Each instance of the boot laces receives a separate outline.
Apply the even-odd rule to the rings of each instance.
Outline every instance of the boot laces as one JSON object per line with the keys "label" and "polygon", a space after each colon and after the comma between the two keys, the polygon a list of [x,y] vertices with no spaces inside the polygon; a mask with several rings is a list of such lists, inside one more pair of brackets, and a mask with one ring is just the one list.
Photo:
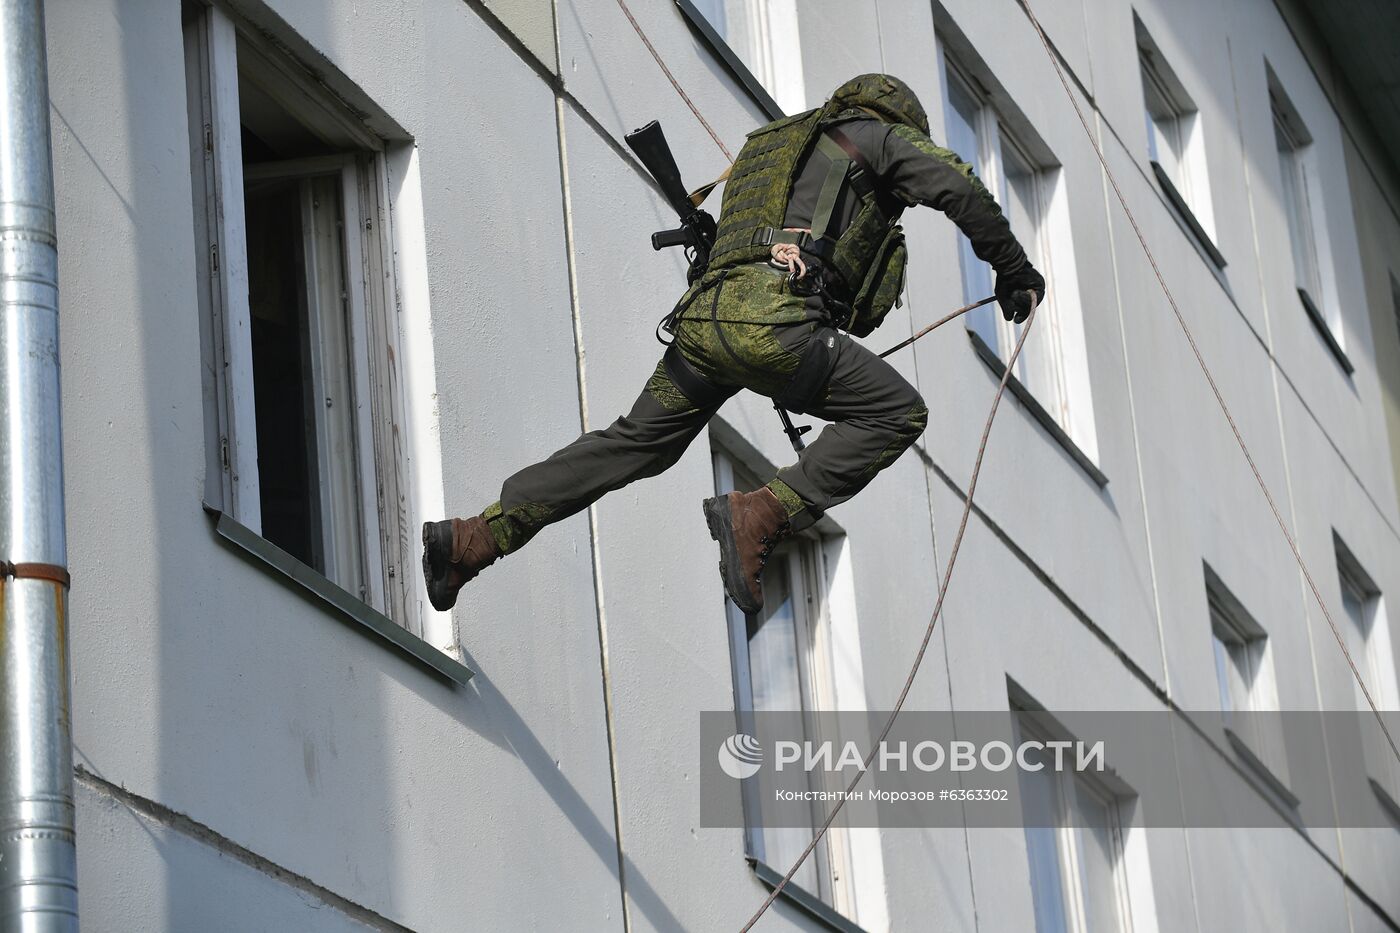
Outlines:
{"label": "boot laces", "polygon": [[778,539],[767,534],[760,536],[759,541],[762,546],[758,559],[760,571],[766,566],[766,563],[778,543]]}

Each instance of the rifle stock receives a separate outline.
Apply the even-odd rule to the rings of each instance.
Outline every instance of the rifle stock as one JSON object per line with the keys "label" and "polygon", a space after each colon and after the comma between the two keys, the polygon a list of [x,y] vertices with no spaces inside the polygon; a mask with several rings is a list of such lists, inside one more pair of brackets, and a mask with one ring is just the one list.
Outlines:
{"label": "rifle stock", "polygon": [[683,217],[695,209],[681,180],[680,172],[663,131],[658,121],[654,120],[644,126],[625,135],[625,141],[660,186],[663,195],[678,215]]}
{"label": "rifle stock", "polygon": [[659,250],[675,246],[684,246],[691,262],[686,277],[693,283],[705,272],[716,231],[716,223],[711,215],[693,204],[682,181],[679,169],[658,121],[654,120],[644,126],[625,135],[625,141],[655,180],[665,198],[680,219],[680,227],[652,234],[653,249]]}

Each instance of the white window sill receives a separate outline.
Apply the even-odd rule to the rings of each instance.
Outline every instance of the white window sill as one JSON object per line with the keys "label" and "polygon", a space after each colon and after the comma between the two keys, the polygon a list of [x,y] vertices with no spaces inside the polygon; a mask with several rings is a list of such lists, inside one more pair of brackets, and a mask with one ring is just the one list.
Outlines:
{"label": "white window sill", "polygon": [[1308,292],[1303,287],[1298,287],[1297,292],[1301,303],[1309,319],[1319,334],[1322,340],[1347,376],[1351,376],[1354,371],[1354,367],[1347,356],[1322,313]]}
{"label": "white window sill", "polygon": [[1186,232],[1212,265],[1217,274],[1223,271],[1227,264],[1225,259],[1214,242],[1202,226],[1187,202],[1178,190],[1168,174],[1156,160],[1148,160],[1159,187],[1172,209],[1174,214],[1184,227]]}
{"label": "white window sill", "polygon": [[770,120],[782,119],[786,115],[774,99],[704,15],[688,0],[674,0],[675,4],[692,27],[697,31],[704,42]]}
{"label": "white window sill", "polygon": [[1272,768],[1257,754],[1247,741],[1229,726],[1224,726],[1224,732],[1231,746],[1254,775],[1260,779],[1275,796],[1291,810],[1296,810],[1301,802],[1274,772]]}
{"label": "white window sill", "polygon": [[335,583],[226,514],[206,504],[205,508],[215,520],[214,531],[227,546],[240,552],[265,571],[300,588],[309,597],[343,621],[367,635],[373,640],[407,657],[452,683],[465,686],[474,672],[444,652],[415,635]]}
{"label": "white window sill", "polygon": [[1382,805],[1396,822],[1400,825],[1400,802],[1376,777],[1368,777],[1368,782]]}
{"label": "white window sill", "polygon": [[[780,898],[795,906],[827,929],[843,933],[867,933],[862,927],[839,913],[829,905],[797,884],[790,882],[783,889]],[[760,860],[750,857],[748,861],[759,880],[771,890],[781,883],[783,874]]]}
{"label": "white window sill", "polygon": [[[1034,396],[1013,373],[1007,380],[1007,389],[1031,416],[1064,450],[1101,490],[1108,485],[1109,479],[1064,430],[1052,415],[1036,400]],[[1006,371],[1005,364],[994,350],[974,331],[967,329],[967,333],[977,354],[999,380]]]}

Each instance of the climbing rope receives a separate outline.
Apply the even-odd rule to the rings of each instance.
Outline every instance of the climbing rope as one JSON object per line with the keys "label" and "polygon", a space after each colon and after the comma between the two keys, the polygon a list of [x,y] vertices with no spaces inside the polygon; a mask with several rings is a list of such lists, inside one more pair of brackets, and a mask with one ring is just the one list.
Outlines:
{"label": "climbing rope", "polygon": [[1041,42],[1088,138],[1121,207],[1128,220],[1198,364],[1267,503],[1350,669],[1396,758],[1400,763],[1400,751],[1331,614],[1288,526],[1247,445],[1227,403],[1196,342],[1194,335],[1175,300],[1136,220],[1070,86],[1046,33],[1026,0],[1016,0],[1025,11]]}
{"label": "climbing rope", "polygon": [[[1261,473],[1171,291],[1072,90],[1045,31],[1026,0],[1017,0],[1036,32],[1090,142],[1119,203],[1130,224],[1198,364],[1271,511],[1345,659],[1395,757],[1400,762],[1400,752],[1320,592],[1293,535]],[[796,861],[740,931],[746,933],[759,921],[822,840],[876,756],[902,710],[923,661],[942,609],[973,506],[973,499],[995,416],[1030,330],[1037,310],[1032,308],[999,381],[983,430],[969,481],[964,506],[934,607],[914,660],[890,714],[855,777]],[[616,0],[629,22],[674,89],[731,163],[734,157],[670,71],[623,0]],[[885,358],[960,315],[995,300],[990,297],[958,309],[879,355]]]}
{"label": "climbing rope", "polygon": [[946,323],[970,311],[988,304],[996,300],[994,295],[985,298],[957,309],[924,328],[905,340],[879,354],[881,358],[888,357],[899,350],[912,344],[924,336],[930,333]]}
{"label": "climbing rope", "polygon": [[636,33],[672,86],[730,163],[734,163],[734,157],[716,132],[702,114],[673,75],[635,18],[625,0],[617,0],[618,5]]}
{"label": "climbing rope", "polygon": [[[964,506],[932,613],[913,663],[890,714],[863,761],[862,765],[805,849],[739,933],[748,933],[780,894],[824,836],[871,765],[901,712],[923,661],[942,610],[948,588],[973,507],[973,499],[994,419],[1007,385],[1034,321],[1036,308],[1032,308],[1003,371],[982,431],[977,453],[969,480]],[[930,326],[930,330],[978,305],[988,303],[984,300],[959,310]]]}

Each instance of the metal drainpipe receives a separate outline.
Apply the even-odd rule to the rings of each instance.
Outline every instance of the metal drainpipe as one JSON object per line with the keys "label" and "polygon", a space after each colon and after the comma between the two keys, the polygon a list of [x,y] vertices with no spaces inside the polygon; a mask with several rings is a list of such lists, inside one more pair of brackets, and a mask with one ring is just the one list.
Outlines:
{"label": "metal drainpipe", "polygon": [[0,929],[24,933],[78,930],[76,864],[66,629],[66,552],[61,443],[56,235],[48,112],[49,104],[42,0],[0,0],[0,432],[0,562],[0,577]]}

